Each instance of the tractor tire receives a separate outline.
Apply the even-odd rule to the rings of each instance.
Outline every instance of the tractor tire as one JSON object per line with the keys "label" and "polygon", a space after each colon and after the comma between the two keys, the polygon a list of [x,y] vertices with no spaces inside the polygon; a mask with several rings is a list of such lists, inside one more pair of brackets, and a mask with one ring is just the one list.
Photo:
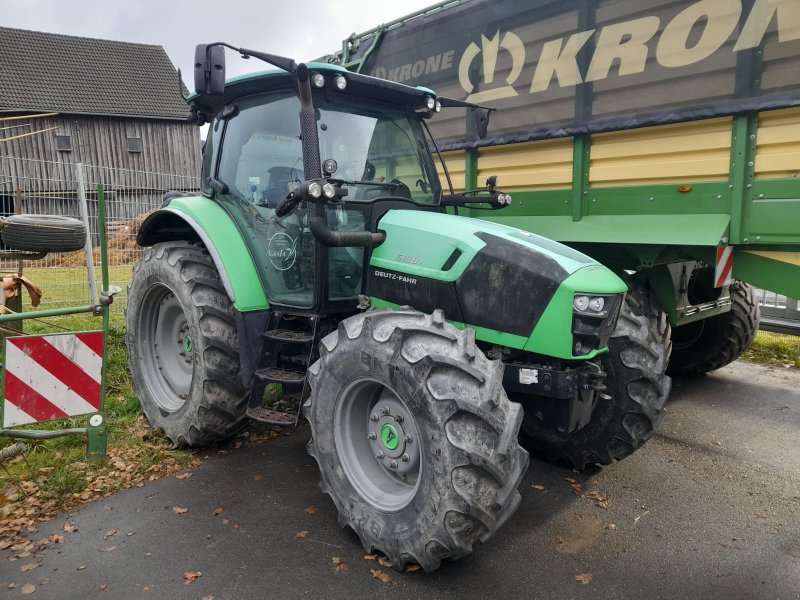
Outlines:
{"label": "tractor tire", "polygon": [[667,371],[670,375],[697,376],[720,368],[733,362],[750,347],[758,331],[760,319],[760,308],[755,298],[752,286],[736,280],[730,287],[732,306],[731,311],[672,329],[673,350]]}
{"label": "tractor tire", "polygon": [[56,215],[44,215],[20,214],[3,217],[3,224],[0,234],[3,244],[15,250],[27,252],[69,252],[84,249],[87,233],[84,224],[75,218]]}
{"label": "tractor tire", "polygon": [[240,381],[239,345],[233,309],[221,282],[219,274],[208,253],[200,246],[180,241],[162,243],[146,249],[133,270],[133,279],[128,291],[126,341],[134,389],[140,400],[142,410],[153,428],[161,430],[177,447],[196,447],[219,441],[231,436],[245,424],[249,392]]}
{"label": "tractor tire", "polygon": [[671,350],[670,327],[665,313],[654,295],[639,282],[630,278],[626,282],[629,287],[616,328],[609,341],[609,351],[600,357],[602,368],[607,375],[605,392],[610,398],[599,397],[589,423],[575,432],[566,433],[545,425],[528,410],[522,428],[524,445],[550,462],[569,463],[580,471],[592,464],[606,465],[629,456],[646,442],[658,428],[664,416],[664,406],[671,390],[671,380],[665,373]]}
{"label": "tractor tire", "polygon": [[313,433],[307,452],[319,462],[322,491],[330,496],[336,506],[340,525],[355,530],[366,552],[380,551],[401,571],[409,563],[417,563],[428,572],[437,569],[444,558],[456,559],[472,553],[474,543],[487,541],[516,510],[522,499],[517,489],[529,463],[527,452],[518,445],[517,438],[522,418],[521,405],[509,401],[502,387],[503,366],[500,361],[490,361],[475,345],[474,330],[460,331],[444,321],[441,310],[428,315],[407,310],[396,311],[373,311],[348,318],[320,342],[320,358],[308,371],[311,395],[304,408]]}

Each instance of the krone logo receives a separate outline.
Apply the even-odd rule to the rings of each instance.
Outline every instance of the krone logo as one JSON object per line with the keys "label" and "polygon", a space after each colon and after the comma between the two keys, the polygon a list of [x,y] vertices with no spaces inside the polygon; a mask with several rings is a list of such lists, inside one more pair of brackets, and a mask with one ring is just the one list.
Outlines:
{"label": "krone logo", "polygon": [[[518,92],[513,88],[513,84],[521,73],[525,59],[525,50],[524,45],[518,36],[511,32],[507,32],[501,36],[499,28],[492,39],[481,34],[481,48],[474,42],[470,43],[461,58],[459,65],[459,81],[464,90],[469,94],[466,100],[470,102],[482,102],[517,96]],[[469,76],[469,70],[475,58],[482,53],[483,84],[487,86],[493,84],[499,49],[502,48],[510,54],[512,62],[512,67],[505,81],[507,85],[490,89],[486,89],[473,93],[474,85]]]}
{"label": "krone logo", "polygon": [[285,271],[289,269],[294,265],[296,258],[296,241],[285,233],[279,232],[271,237],[268,244],[267,253],[270,262],[274,268],[280,271]]}

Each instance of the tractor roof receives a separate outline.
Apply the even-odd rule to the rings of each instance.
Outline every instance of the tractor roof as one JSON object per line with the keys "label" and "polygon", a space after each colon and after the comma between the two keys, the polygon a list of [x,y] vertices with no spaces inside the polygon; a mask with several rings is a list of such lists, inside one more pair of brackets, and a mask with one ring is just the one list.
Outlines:
{"label": "tractor roof", "polygon": [[[349,71],[337,65],[312,62],[306,64],[310,70],[324,74],[342,74],[347,80],[348,84],[344,94],[400,105],[422,106],[425,96],[437,96],[432,90],[424,87],[413,87]],[[236,98],[256,93],[294,87],[294,76],[282,69],[271,69],[233,77],[227,80],[224,94],[218,95],[193,94],[188,100],[192,105],[209,114],[214,114],[223,106]]]}

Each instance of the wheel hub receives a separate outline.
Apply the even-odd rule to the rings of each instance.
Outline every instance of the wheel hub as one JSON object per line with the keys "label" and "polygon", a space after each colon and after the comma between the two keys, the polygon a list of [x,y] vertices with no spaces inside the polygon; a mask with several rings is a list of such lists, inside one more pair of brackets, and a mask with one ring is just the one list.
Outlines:
{"label": "wheel hub", "polygon": [[393,397],[384,396],[381,401],[375,406],[368,423],[368,439],[376,460],[394,475],[404,481],[408,480],[409,476],[415,476],[419,468],[419,457],[418,442],[415,443],[416,430],[413,424],[413,419],[403,404]]}

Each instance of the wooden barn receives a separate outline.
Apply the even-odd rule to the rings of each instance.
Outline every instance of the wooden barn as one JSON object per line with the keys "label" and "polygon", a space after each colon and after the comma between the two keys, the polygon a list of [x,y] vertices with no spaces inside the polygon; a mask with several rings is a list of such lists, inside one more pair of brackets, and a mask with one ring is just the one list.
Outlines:
{"label": "wooden barn", "polygon": [[[14,197],[25,194],[27,211],[47,198],[43,211],[73,214],[77,183],[71,163],[92,165],[86,168],[87,187],[101,182],[115,188],[120,205],[113,207],[117,219],[132,218],[154,204],[153,196],[162,194],[165,188],[195,188],[201,161],[201,142],[198,128],[186,121],[187,107],[180,94],[185,91],[168,56],[161,46],[86,38],[0,27],[0,212],[13,212]],[[173,175],[170,183],[155,173]],[[122,206],[122,193],[128,197],[130,206]]]}

